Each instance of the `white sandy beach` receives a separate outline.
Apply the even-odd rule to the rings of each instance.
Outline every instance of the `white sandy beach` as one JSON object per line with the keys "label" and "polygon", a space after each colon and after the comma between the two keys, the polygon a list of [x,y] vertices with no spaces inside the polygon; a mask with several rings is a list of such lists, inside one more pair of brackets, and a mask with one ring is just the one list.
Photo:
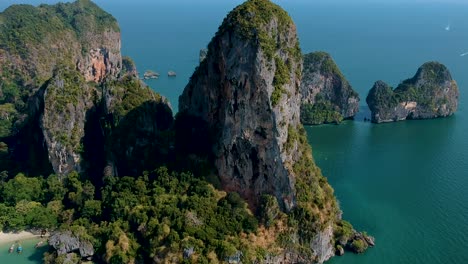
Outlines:
{"label": "white sandy beach", "polygon": [[0,244],[4,244],[13,242],[18,241],[29,239],[37,237],[40,237],[40,235],[36,235],[30,232],[22,231],[23,232],[13,233],[6,233],[0,232]]}

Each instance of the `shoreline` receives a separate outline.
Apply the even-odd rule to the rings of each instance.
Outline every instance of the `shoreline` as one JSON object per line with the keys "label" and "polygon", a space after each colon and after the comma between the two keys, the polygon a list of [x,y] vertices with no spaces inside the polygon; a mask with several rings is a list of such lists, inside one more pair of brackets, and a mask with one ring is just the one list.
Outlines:
{"label": "shoreline", "polygon": [[0,245],[1,245],[14,242],[17,241],[27,240],[35,238],[40,238],[40,235],[36,235],[30,232],[24,231],[20,231],[22,232],[12,233],[8,233],[0,232]]}

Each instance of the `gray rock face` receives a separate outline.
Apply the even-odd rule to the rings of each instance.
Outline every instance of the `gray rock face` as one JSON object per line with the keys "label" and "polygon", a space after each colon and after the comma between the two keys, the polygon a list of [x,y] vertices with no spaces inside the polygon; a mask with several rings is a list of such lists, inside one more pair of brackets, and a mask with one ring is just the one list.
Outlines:
{"label": "gray rock face", "polygon": [[97,35],[88,33],[87,39],[91,48],[87,54],[82,57],[78,57],[77,62],[77,68],[85,77],[86,81],[101,82],[107,78],[116,78],[119,74],[122,68],[121,43],[120,33],[109,30]]}
{"label": "gray rock face", "polygon": [[79,252],[80,256],[87,259],[91,258],[94,254],[94,247],[90,242],[81,240],[81,239],[75,236],[71,232],[67,231],[65,232],[61,232],[53,234],[49,239],[49,245],[53,247],[57,252],[58,255],[63,255],[75,252]]}
{"label": "gray rock face", "polygon": [[311,242],[311,248],[313,249],[317,259],[316,259],[318,263],[322,263],[324,262],[335,255],[335,251],[333,245],[333,227],[330,225],[322,231],[318,232],[318,233]]}
{"label": "gray rock face", "polygon": [[[179,110],[198,117],[207,123],[215,138],[213,153],[215,157],[215,163],[224,190],[237,192],[255,208],[261,195],[267,193],[276,196],[282,208],[291,209],[294,204],[294,174],[286,164],[293,164],[297,156],[294,149],[289,152],[284,149],[288,136],[288,127],[296,127],[299,123],[299,90],[300,80],[296,73],[302,71],[302,61],[288,51],[298,49],[298,43],[295,27],[291,21],[281,21],[278,16],[272,16],[257,29],[269,33],[268,37],[282,46],[267,54],[260,41],[257,32],[248,38],[240,33],[242,30],[235,20],[236,9],[225,20],[219,31],[209,45],[208,57],[202,62],[194,74],[179,99]],[[284,85],[276,89],[274,84],[278,68],[289,63],[289,70],[284,75]],[[252,12],[252,16],[260,15]]]}
{"label": "gray rock face", "polygon": [[343,247],[342,246],[338,246],[336,253],[336,255],[340,256],[344,255],[345,252]]}
{"label": "gray rock face", "polygon": [[208,53],[208,49],[201,49],[199,55],[199,61],[200,63],[204,61],[206,58]]}
{"label": "gray rock face", "polygon": [[377,123],[399,121],[409,119],[422,119],[451,116],[458,108],[459,91],[456,83],[452,78],[447,68],[442,64],[435,62],[428,62],[421,66],[413,78],[405,80],[394,90],[382,81],[377,81],[369,92],[366,100],[372,113],[372,122]]}
{"label": "gray rock face", "polygon": [[[342,119],[352,118],[359,111],[359,95],[354,91],[349,83],[345,78],[329,54],[322,52],[315,52],[304,55],[304,67],[302,75],[301,90],[302,98],[301,103],[302,107],[306,104],[321,106],[313,108],[314,113],[304,113],[304,106],[301,110],[301,119],[302,123],[310,125],[332,122],[337,122],[339,117]],[[335,118],[321,118],[320,115],[324,116],[327,112],[336,112]],[[306,114],[313,115],[311,118],[305,118]]]}
{"label": "gray rock face", "polygon": [[96,94],[94,87],[88,86],[83,78],[75,71],[64,68],[58,70],[46,87],[44,95],[44,111],[40,118],[40,126],[42,130],[48,153],[49,160],[55,172],[60,175],[65,175],[74,170],[81,171],[81,152],[82,147],[80,142],[85,133],[84,129],[86,120],[86,114],[88,110],[94,106],[93,94]]}

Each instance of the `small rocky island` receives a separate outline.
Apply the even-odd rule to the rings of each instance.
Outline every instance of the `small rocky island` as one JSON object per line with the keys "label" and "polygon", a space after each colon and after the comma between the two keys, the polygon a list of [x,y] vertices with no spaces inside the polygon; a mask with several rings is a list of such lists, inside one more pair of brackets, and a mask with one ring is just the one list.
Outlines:
{"label": "small rocky island", "polygon": [[371,111],[371,120],[375,123],[391,122],[409,119],[424,119],[450,116],[457,110],[459,97],[459,91],[456,82],[453,80],[449,71],[443,64],[436,62],[427,62],[420,67],[415,76],[402,82],[396,89],[392,89],[389,85],[382,81],[377,81],[369,92],[366,100]]}
{"label": "small rocky island", "polygon": [[159,73],[149,70],[148,70],[144,73],[143,78],[144,79],[146,80],[151,79],[158,79],[160,75]]}
{"label": "small rocky island", "polygon": [[345,78],[332,58],[328,53],[322,52],[315,52],[304,55],[304,66],[302,76],[301,91],[302,95],[301,106],[301,122],[306,125],[315,125],[327,123],[339,123],[344,119],[353,118],[359,109],[359,95],[354,91],[349,83]]}

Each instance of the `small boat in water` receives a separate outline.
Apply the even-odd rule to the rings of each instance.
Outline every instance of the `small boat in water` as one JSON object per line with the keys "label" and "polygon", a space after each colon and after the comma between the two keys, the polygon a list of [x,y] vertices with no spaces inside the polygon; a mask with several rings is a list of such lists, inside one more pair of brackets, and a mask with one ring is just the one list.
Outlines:
{"label": "small boat in water", "polygon": [[20,254],[22,253],[23,249],[23,247],[19,244],[17,248],[17,253]]}
{"label": "small boat in water", "polygon": [[11,247],[10,247],[8,252],[11,253],[14,251],[15,245],[16,244],[12,244]]}
{"label": "small boat in water", "polygon": [[42,240],[38,242],[35,246],[35,248],[38,248],[42,246],[43,244],[44,246],[44,240]]}

